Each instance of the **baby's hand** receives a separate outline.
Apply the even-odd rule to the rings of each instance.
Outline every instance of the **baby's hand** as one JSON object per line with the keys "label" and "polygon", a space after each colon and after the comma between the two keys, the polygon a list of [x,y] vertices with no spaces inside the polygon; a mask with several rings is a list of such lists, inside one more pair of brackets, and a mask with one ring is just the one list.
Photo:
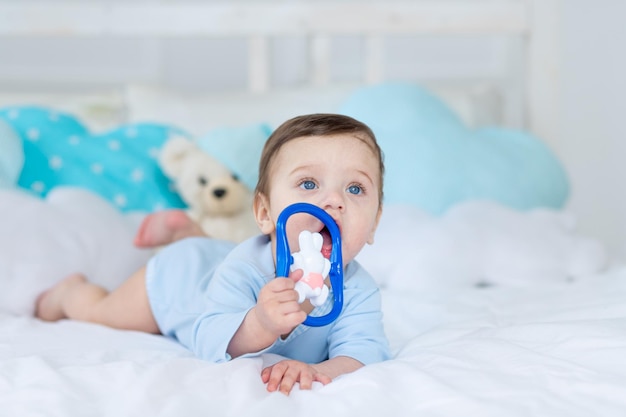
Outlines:
{"label": "baby's hand", "polygon": [[261,377],[263,382],[267,384],[267,391],[273,392],[278,390],[288,396],[296,382],[300,384],[300,389],[307,390],[311,389],[313,381],[317,381],[325,385],[333,381],[330,377],[317,371],[313,366],[299,361],[291,360],[284,360],[262,370]]}
{"label": "baby's hand", "polygon": [[[295,284],[292,279],[273,279],[261,289],[255,309],[256,316],[259,323],[264,330],[276,337],[290,333],[294,328],[303,322],[306,318],[306,313],[302,310],[298,300],[298,293],[294,290]],[[301,276],[301,271],[295,271],[291,276],[299,279]]]}

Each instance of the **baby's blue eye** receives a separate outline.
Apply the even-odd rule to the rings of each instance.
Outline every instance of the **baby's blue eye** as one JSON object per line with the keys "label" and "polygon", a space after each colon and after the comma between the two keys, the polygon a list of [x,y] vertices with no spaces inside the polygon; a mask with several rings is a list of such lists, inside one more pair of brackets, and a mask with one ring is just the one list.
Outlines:
{"label": "baby's blue eye", "polygon": [[347,190],[349,193],[357,195],[362,193],[362,189],[360,186],[356,185],[350,185]]}
{"label": "baby's blue eye", "polygon": [[307,190],[311,190],[316,188],[316,184],[312,181],[308,180],[304,181],[299,185],[303,188]]}

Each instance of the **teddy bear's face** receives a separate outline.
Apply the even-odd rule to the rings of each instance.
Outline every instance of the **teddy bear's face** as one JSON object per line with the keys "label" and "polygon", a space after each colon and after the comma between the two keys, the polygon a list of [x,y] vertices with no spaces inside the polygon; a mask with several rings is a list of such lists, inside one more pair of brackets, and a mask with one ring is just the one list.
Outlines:
{"label": "teddy bear's face", "polygon": [[250,208],[249,190],[222,164],[205,154],[198,153],[193,155],[189,155],[185,161],[179,176],[176,180],[176,186],[182,198],[198,216],[232,216]]}

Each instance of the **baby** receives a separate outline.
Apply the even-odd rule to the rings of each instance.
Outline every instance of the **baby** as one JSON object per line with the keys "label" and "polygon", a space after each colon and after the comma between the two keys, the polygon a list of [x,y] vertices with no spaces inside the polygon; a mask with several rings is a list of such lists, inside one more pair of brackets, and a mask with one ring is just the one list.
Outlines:
{"label": "baby", "polygon": [[[381,151],[370,128],[353,118],[334,114],[313,114],[292,118],[278,127],[265,144],[260,161],[259,176],[252,209],[261,234],[238,245],[205,237],[191,237],[177,241],[160,251],[112,293],[91,283],[81,274],[71,275],[40,296],[37,302],[36,315],[43,320],[74,319],[98,323],[117,328],[138,330],[172,337],[203,359],[215,363],[269,352],[286,358],[262,370],[261,378],[269,390],[289,394],[296,383],[303,389],[310,389],[314,380],[326,385],[338,376],[389,358],[389,347],[383,330],[380,294],[373,279],[354,259],[365,244],[372,244],[382,210],[384,164]],[[322,328],[302,325],[307,315],[324,316],[332,307],[332,296],[316,308],[308,301],[299,304],[294,282],[302,277],[302,270],[291,271],[289,279],[276,279],[276,220],[284,208],[296,202],[306,202],[322,208],[334,219],[340,230],[344,272],[344,307],[338,319]],[[298,251],[298,235],[303,230],[325,234],[324,223],[311,215],[301,213],[291,216],[286,226],[286,234],[292,250]]]}

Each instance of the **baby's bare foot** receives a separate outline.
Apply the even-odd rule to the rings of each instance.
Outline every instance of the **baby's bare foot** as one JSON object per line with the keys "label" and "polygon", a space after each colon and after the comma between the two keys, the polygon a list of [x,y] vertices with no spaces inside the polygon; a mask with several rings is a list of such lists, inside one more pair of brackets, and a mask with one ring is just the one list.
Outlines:
{"label": "baby's bare foot", "polygon": [[135,246],[142,248],[150,248],[165,245],[189,236],[200,236],[204,235],[202,230],[183,210],[165,210],[167,211],[156,212],[148,215],[141,224],[134,241]]}
{"label": "baby's bare foot", "polygon": [[62,301],[64,296],[69,290],[75,286],[86,282],[86,277],[81,274],[72,274],[61,281],[51,288],[40,295],[37,299],[36,303],[35,316],[46,321],[56,321],[67,317],[64,312],[62,306]]}

